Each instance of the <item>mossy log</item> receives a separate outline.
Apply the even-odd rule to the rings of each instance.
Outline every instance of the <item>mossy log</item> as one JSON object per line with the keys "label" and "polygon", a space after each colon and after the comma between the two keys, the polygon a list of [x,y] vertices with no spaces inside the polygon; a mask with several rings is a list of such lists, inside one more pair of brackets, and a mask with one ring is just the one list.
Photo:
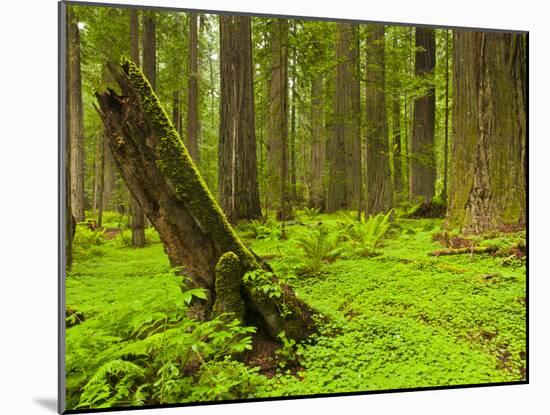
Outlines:
{"label": "mossy log", "polygon": [[[207,300],[194,299],[191,309],[194,316],[203,320],[211,318],[214,305],[217,300],[220,308],[224,309],[216,295],[225,291],[216,280],[217,275],[223,274],[221,267],[230,263],[233,270],[238,269],[240,284],[240,293],[245,306],[245,324],[253,322],[274,339],[283,329],[288,336],[296,339],[305,338],[314,331],[313,310],[295,295],[289,287],[283,287],[283,298],[274,299],[253,289],[250,283],[243,283],[243,277],[247,272],[259,269],[269,270],[269,265],[262,261],[240,241],[200,175],[183,142],[169,120],[147,80],[133,63],[124,59],[120,65],[108,64],[109,69],[121,92],[117,93],[111,89],[96,94],[98,105],[97,110],[104,124],[109,146],[127,186],[159,234],[172,266],[181,268],[182,274],[188,277],[187,287],[206,289],[208,296]],[[239,266],[235,267],[230,258],[229,251],[239,259]],[[283,316],[280,311],[283,301],[286,310],[291,311]],[[227,292],[232,295],[235,291],[228,286]]]}

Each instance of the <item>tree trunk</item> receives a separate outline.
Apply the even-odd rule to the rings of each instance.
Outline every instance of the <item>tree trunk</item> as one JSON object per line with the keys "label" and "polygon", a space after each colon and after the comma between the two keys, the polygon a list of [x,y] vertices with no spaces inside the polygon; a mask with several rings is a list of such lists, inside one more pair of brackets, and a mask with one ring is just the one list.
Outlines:
{"label": "tree trunk", "polygon": [[192,158],[198,163],[199,159],[199,99],[198,82],[199,78],[198,57],[198,13],[189,13],[189,55],[188,68],[189,72],[188,81],[188,93],[187,132],[187,139],[186,144]]}
{"label": "tree trunk", "polygon": [[[269,275],[263,274],[269,283],[277,284],[283,292],[281,298],[272,298],[251,281],[243,281],[243,275],[251,271],[270,268],[241,243],[205,184],[187,150],[160,105],[154,93],[137,67],[127,60],[120,66],[110,65],[114,77],[122,92],[121,97],[112,90],[96,95],[99,103],[98,111],[108,133],[107,139],[127,186],[140,203],[148,217],[159,233],[172,266],[180,267],[183,275],[188,276],[187,287],[199,287],[207,290],[207,300],[194,299],[190,312],[198,318],[208,319],[213,308],[232,311],[241,316],[244,323],[254,322],[274,339],[283,329],[290,338],[304,338],[314,331],[313,310],[295,296],[292,290]],[[224,295],[225,290],[217,277],[223,274],[223,281],[231,280],[231,295]],[[230,304],[230,299],[235,300],[235,294],[243,301],[246,310],[241,310],[241,302]],[[234,291],[235,280],[240,288],[240,295]],[[235,254],[238,260],[235,264]]]}
{"label": "tree trunk", "polygon": [[338,25],[336,51],[337,64],[336,69],[334,131],[330,161],[330,172],[327,209],[330,212],[359,206],[361,160],[360,147],[359,114],[360,99],[359,78],[359,47],[358,26],[354,24],[342,23]]}
{"label": "tree trunk", "polygon": [[143,11],[143,36],[142,40],[143,50],[143,72],[153,90],[156,90],[156,52],[157,54],[156,45],[156,22],[155,13],[152,11]]}
{"label": "tree trunk", "polygon": [[271,54],[271,62],[269,82],[268,140],[267,144],[268,180],[268,193],[270,208],[275,209],[280,220],[288,219],[291,215],[289,180],[288,126],[288,22],[284,19],[274,18],[270,23],[272,27],[270,40]]}
{"label": "tree trunk", "polygon": [[403,188],[403,181],[401,147],[401,97],[397,91],[392,98],[392,126],[393,148],[394,183],[394,191],[396,202],[400,202]]}
{"label": "tree trunk", "polygon": [[252,49],[250,21],[250,17],[228,16],[220,16],[220,69],[221,89],[220,138],[218,164],[218,182],[219,198],[222,208],[231,222],[243,219],[253,219],[261,217],[258,181],[254,103]]}
{"label": "tree trunk", "polygon": [[450,196],[447,225],[452,228],[459,227],[462,231],[476,233],[525,224],[526,214],[526,60],[522,35],[484,32],[475,32],[456,30],[454,39],[452,128],[453,132],[453,172],[451,176]]}
{"label": "tree trunk", "polygon": [[[71,270],[73,259],[73,242],[75,231],[75,219],[73,213],[71,201],[72,199],[71,174],[71,160],[72,148],[71,132],[72,125],[67,117],[70,115],[70,106],[72,103],[70,99],[70,93],[67,87],[65,99],[65,115],[66,119],[65,128],[65,144],[64,153],[66,158],[64,167],[65,171],[65,227],[65,260],[66,270]],[[65,83],[69,87],[71,76],[70,71],[69,46],[67,43]],[[70,13],[67,17],[66,32],[67,39],[70,39],[70,32],[75,28],[71,26],[71,17]]]}
{"label": "tree trunk", "polygon": [[[401,74],[401,64],[396,68],[394,68],[391,74],[392,84],[391,109],[392,113],[392,140],[393,168],[393,183],[394,205],[398,205],[403,200],[403,165],[401,139],[401,93],[402,89]],[[400,45],[397,37],[394,37],[392,48],[397,51]]]}
{"label": "tree trunk", "polygon": [[[130,195],[130,205],[132,228],[132,246],[137,247],[143,247],[145,244],[145,236],[144,232],[145,222],[143,211],[137,200]],[[139,17],[137,9],[130,9],[130,56],[135,65],[139,67],[140,63],[139,60]]]}
{"label": "tree trunk", "polygon": [[98,141],[97,148],[99,158],[100,159],[96,160],[98,169],[97,172],[97,226],[100,227],[102,226],[102,217],[104,209],[105,170],[105,164],[106,154],[109,152],[107,144],[105,140],[105,132],[101,131],[98,137]]}
{"label": "tree trunk", "polygon": [[82,91],[80,45],[80,33],[77,19],[72,12],[68,12],[67,25],[67,54],[68,58],[67,67],[67,139],[70,144],[69,148],[70,152],[70,161],[71,189],[70,193],[72,213],[76,221],[81,222],[85,220],[84,166],[85,159],[84,152]]}
{"label": "tree trunk", "polygon": [[410,197],[415,201],[419,196],[426,202],[430,202],[435,193],[436,168],[435,163],[435,143],[434,139],[435,117],[435,87],[432,78],[435,66],[435,29],[415,28],[415,37],[416,52],[415,59],[415,76],[424,77],[429,86],[426,94],[414,100],[413,129],[411,140],[411,168]]}
{"label": "tree trunk", "polygon": [[177,131],[180,136],[182,136],[182,122],[181,99],[181,91],[178,89],[173,92],[172,120],[173,124]]}
{"label": "tree trunk", "polygon": [[366,182],[367,190],[366,215],[375,214],[388,211],[392,205],[392,181],[389,161],[388,140],[388,132],[386,114],[385,91],[385,64],[384,25],[369,24],[367,28],[367,56],[366,117],[366,137],[367,141],[366,152]]}
{"label": "tree trunk", "polygon": [[449,28],[445,32],[445,118],[444,123],[445,127],[444,146],[444,170],[443,185],[442,196],[445,203],[447,202],[448,194],[448,176],[449,164],[448,160],[449,152],[448,140],[449,134],[448,135],[449,129]]}
{"label": "tree trunk", "polygon": [[[297,178],[296,155],[296,81],[297,83],[296,70],[297,65],[296,58],[296,45],[291,45],[291,65],[290,69],[291,83],[291,93],[290,114],[291,116],[290,123],[290,183],[292,200],[297,201]],[[291,32],[293,36],[295,36],[296,28],[295,20],[291,20]]]}
{"label": "tree trunk", "polygon": [[311,153],[311,176],[310,199],[310,206],[317,209],[325,210],[325,190],[323,181],[325,157],[325,149],[326,141],[324,128],[323,77],[317,74],[313,78],[311,82]]}

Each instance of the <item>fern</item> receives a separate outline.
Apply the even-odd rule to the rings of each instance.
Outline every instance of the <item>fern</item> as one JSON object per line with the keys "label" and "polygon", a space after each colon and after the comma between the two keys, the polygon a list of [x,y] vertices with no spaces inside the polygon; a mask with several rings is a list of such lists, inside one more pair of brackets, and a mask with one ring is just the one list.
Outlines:
{"label": "fern", "polygon": [[335,259],[341,251],[341,248],[338,248],[338,241],[328,230],[325,226],[319,226],[317,229],[299,237],[296,239],[298,247],[302,250],[306,258],[306,262],[303,271],[310,274],[317,274],[319,273],[324,262]]}
{"label": "fern", "polygon": [[[192,297],[205,298],[203,290],[181,288],[181,277],[171,272],[154,276],[151,286],[147,293],[133,291],[132,287],[126,288],[125,297],[135,299],[122,304],[112,303],[102,306],[102,313],[90,317],[67,330],[67,375],[68,407],[74,409],[101,408],[116,406],[142,405],[202,400],[201,391],[207,386],[216,385],[219,391],[216,395],[221,399],[226,396],[246,396],[248,384],[240,378],[248,374],[258,382],[262,380],[241,363],[221,364],[233,355],[251,349],[251,335],[256,329],[241,326],[238,321],[227,323],[217,319],[205,322],[194,321],[187,317],[187,305]],[[224,368],[228,368],[228,373],[223,373]],[[240,371],[235,371],[236,364]]]}
{"label": "fern", "polygon": [[381,213],[374,216],[370,215],[366,220],[362,218],[360,222],[356,222],[352,227],[348,228],[351,238],[362,245],[362,248],[368,251],[372,251],[379,247],[384,238],[386,237],[392,224],[390,219],[393,212],[393,209],[384,215]]}

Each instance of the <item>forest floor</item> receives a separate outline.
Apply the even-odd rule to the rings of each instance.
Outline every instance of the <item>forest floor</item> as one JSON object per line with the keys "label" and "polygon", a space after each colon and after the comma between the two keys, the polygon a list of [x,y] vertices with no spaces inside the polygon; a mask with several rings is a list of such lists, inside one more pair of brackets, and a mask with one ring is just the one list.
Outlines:
{"label": "forest floor", "polygon": [[[442,233],[440,219],[396,219],[381,240],[369,249],[346,235],[354,222],[352,213],[300,215],[287,224],[283,236],[278,223],[240,225],[237,229],[244,242],[270,263],[277,275],[282,276],[305,301],[326,317],[318,334],[299,345],[284,338],[284,346],[275,352],[272,369],[253,369],[243,377],[248,385],[235,386],[240,380],[215,394],[199,392],[173,399],[177,402],[218,399],[298,395],[518,381],[526,379],[526,279],[525,256],[512,250],[525,240],[525,231],[467,239]],[[112,376],[102,392],[90,392],[90,379],[98,376],[98,368],[113,356],[120,358],[121,344],[135,341],[120,333],[121,324],[139,328],[132,315],[149,308],[156,313],[168,304],[182,302],[180,288],[175,279],[161,278],[170,272],[168,260],[155,230],[147,229],[147,247],[140,249],[129,248],[130,231],[110,232],[109,238],[79,225],[76,237],[74,267],[66,282],[68,308],[67,365],[69,407],[90,405],[119,406],[163,402],[162,398],[136,400],[136,386],[131,399],[114,399],[115,386]],[[445,249],[444,242],[458,249],[474,242],[477,247],[490,246],[499,252],[430,256],[432,252]],[[112,214],[105,227],[117,228],[122,220]],[[308,243],[317,249],[306,251]],[[231,379],[225,371],[224,380]]]}

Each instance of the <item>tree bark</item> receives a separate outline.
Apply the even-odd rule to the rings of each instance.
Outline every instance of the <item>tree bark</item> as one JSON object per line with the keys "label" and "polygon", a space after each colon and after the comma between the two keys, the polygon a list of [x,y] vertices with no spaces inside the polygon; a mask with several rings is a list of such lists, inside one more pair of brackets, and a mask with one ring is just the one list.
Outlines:
{"label": "tree bark", "polygon": [[394,191],[396,202],[400,201],[403,188],[402,158],[401,143],[401,98],[398,92],[392,97],[392,132],[393,150],[394,184]]}
{"label": "tree bark", "polygon": [[[71,129],[72,126],[68,118],[70,111],[69,107],[71,103],[69,89],[67,87],[65,99],[65,115],[66,119],[65,128],[65,144],[64,153],[66,158],[64,167],[65,173],[65,228],[65,262],[66,270],[71,271],[73,259],[73,242],[75,230],[75,220],[73,213],[71,201],[72,199],[71,174],[71,156],[72,152]],[[69,45],[67,44],[65,81],[67,86],[69,86],[71,78],[70,70]],[[70,32],[75,29],[70,27],[72,15],[68,14],[66,18],[66,37],[70,40]]]}
{"label": "tree bark", "polygon": [[448,146],[449,138],[449,28],[445,32],[445,118],[444,123],[445,127],[444,148],[444,170],[443,185],[442,196],[445,203],[447,202],[448,194],[448,180],[449,162],[448,158],[449,154],[449,144]]}
{"label": "tree bark", "polygon": [[[240,280],[241,297],[246,306],[244,324],[254,321],[274,339],[283,329],[290,338],[303,338],[314,331],[313,310],[295,296],[289,287],[270,277],[271,283],[280,285],[283,292],[282,298],[271,298],[251,282],[243,282],[243,276],[246,272],[270,268],[244,246],[234,232],[222,211],[207,188],[187,150],[167,117],[154,93],[137,67],[127,60],[120,66],[109,66],[123,95],[118,95],[112,90],[96,95],[99,105],[98,111],[106,129],[108,142],[128,188],[140,203],[148,217],[159,233],[172,266],[180,267],[183,275],[188,276],[187,287],[199,287],[205,289],[208,295],[208,300],[195,299],[190,310],[196,318],[209,319],[214,303],[218,304],[217,309],[237,309],[230,304],[222,307],[219,301],[224,301],[222,289],[216,289],[216,267],[234,270],[231,278]],[[229,251],[239,258],[238,268],[234,262],[234,258]]]}
{"label": "tree bark", "polygon": [[104,208],[105,170],[105,161],[106,155],[108,151],[107,144],[104,137],[105,133],[101,131],[98,137],[98,141],[97,148],[99,158],[96,161],[98,165],[97,176],[97,226],[100,227],[102,226],[102,219]]}
{"label": "tree bark", "polygon": [[367,61],[366,112],[367,116],[366,127],[366,182],[367,190],[366,215],[375,214],[388,211],[392,205],[392,181],[389,161],[388,140],[388,131],[386,114],[385,83],[385,30],[383,25],[369,24],[367,28]]}
{"label": "tree bark", "polygon": [[259,197],[254,105],[252,49],[250,22],[250,17],[228,16],[220,16],[220,59],[221,99],[218,183],[219,198],[222,208],[231,222],[243,219],[253,219],[261,217],[261,210]]}
{"label": "tree bark", "polygon": [[311,207],[325,210],[325,188],[323,180],[324,171],[325,155],[326,138],[324,126],[324,104],[323,77],[318,74],[313,77],[311,84],[311,143],[311,176],[310,199],[309,203]]}
{"label": "tree bark", "polygon": [[70,144],[69,149],[70,153],[70,177],[71,189],[70,193],[72,214],[77,222],[81,222],[85,220],[84,166],[85,157],[84,152],[83,118],[80,41],[80,32],[77,19],[73,13],[69,11],[67,18],[67,54],[68,58],[67,67],[67,139]]}
{"label": "tree bark", "polygon": [[269,86],[268,135],[267,149],[268,179],[268,195],[270,208],[277,210],[277,217],[281,220],[287,220],[291,215],[291,195],[289,183],[288,121],[288,20],[276,18],[270,22],[272,27],[270,41],[271,56]]}
{"label": "tree bark", "polygon": [[[143,247],[145,244],[145,236],[144,232],[145,222],[143,211],[137,200],[130,195],[130,207],[132,222],[132,246],[137,247]],[[130,9],[130,57],[138,68],[140,64],[139,60],[139,17],[137,9]]]}
{"label": "tree bark", "polygon": [[188,81],[188,101],[187,124],[186,128],[187,132],[187,139],[186,144],[192,158],[198,163],[199,159],[199,132],[200,128],[199,119],[199,99],[198,82],[199,78],[198,55],[198,13],[189,13],[189,55],[188,68],[189,72]]}
{"label": "tree bark", "polygon": [[177,131],[180,136],[182,136],[182,119],[181,96],[181,91],[178,89],[173,92],[172,120],[173,124]]}
{"label": "tree bark", "polygon": [[526,214],[526,61],[522,35],[484,32],[474,32],[457,30],[454,35],[452,128],[453,136],[453,161],[447,227],[460,227],[462,231],[476,233],[525,224]]}
{"label": "tree bark", "polygon": [[414,100],[413,129],[411,140],[411,163],[410,196],[415,201],[419,196],[426,202],[430,202],[435,193],[436,168],[435,163],[435,143],[434,139],[435,123],[435,87],[432,78],[435,66],[435,29],[421,28],[415,28],[415,37],[416,52],[415,57],[415,76],[423,77],[428,85],[426,94]]}
{"label": "tree bark", "polygon": [[156,58],[156,19],[154,11],[143,11],[143,36],[142,40],[143,50],[143,72],[148,81],[153,89],[156,90],[156,67],[157,63]]}
{"label": "tree bark", "polygon": [[360,93],[359,84],[359,47],[358,26],[354,24],[342,23],[337,26],[336,57],[337,63],[336,70],[334,129],[334,135],[330,160],[330,172],[327,205],[327,211],[331,212],[341,209],[346,209],[359,206],[361,164],[359,120]]}
{"label": "tree bark", "polygon": [[[292,200],[296,201],[298,197],[297,192],[297,177],[296,154],[296,81],[297,83],[296,70],[297,65],[296,58],[296,45],[291,45],[291,64],[290,68],[291,84],[290,121],[290,151],[289,155],[290,163],[290,188]],[[291,20],[290,25],[292,35],[295,37],[296,29],[296,25],[295,20]]]}

